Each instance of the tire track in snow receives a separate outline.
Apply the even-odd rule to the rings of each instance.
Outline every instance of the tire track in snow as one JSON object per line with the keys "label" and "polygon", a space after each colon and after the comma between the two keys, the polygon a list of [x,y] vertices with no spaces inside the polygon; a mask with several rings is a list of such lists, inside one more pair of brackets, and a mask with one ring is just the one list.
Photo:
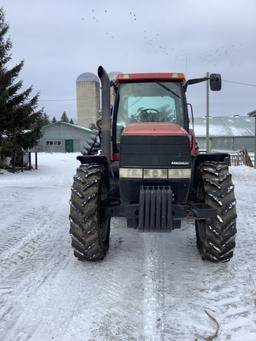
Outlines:
{"label": "tire track in snow", "polygon": [[145,252],[144,257],[144,295],[143,309],[144,319],[144,336],[146,340],[159,340],[163,341],[165,339],[164,328],[166,323],[165,308],[165,261],[158,249],[159,244],[158,240],[159,236],[156,232],[152,235],[145,233],[143,236]]}
{"label": "tire track in snow", "polygon": [[26,240],[28,234],[33,234],[40,224],[40,219],[44,219],[45,215],[43,214],[44,210],[50,210],[47,205],[49,189],[53,187],[44,187],[40,189],[40,200],[38,197],[38,189],[34,187],[22,188],[22,190],[18,187],[14,186],[12,187],[4,187],[4,190],[8,189],[8,194],[6,198],[2,198],[4,203],[8,200],[8,207],[3,210],[5,214],[1,214],[0,229],[0,257],[2,252],[8,253],[13,247],[14,249],[16,243],[22,244],[22,239]]}
{"label": "tire track in snow", "polygon": [[[110,250],[104,262],[97,264],[97,267],[102,268],[102,274],[103,280],[95,282],[94,289],[100,296],[97,303],[92,301],[93,312],[98,318],[98,322],[94,325],[89,333],[92,339],[105,341],[120,340],[137,340],[136,336],[143,341],[142,324],[142,305],[137,303],[142,301],[143,293],[143,288],[141,283],[143,272],[143,244],[141,240],[141,236],[137,231],[126,229],[125,219],[112,219],[111,226],[111,233]],[[102,312],[102,308],[103,304],[109,306],[106,311]]]}
{"label": "tire track in snow", "polygon": [[[26,235],[24,230],[24,237],[20,239],[18,238],[19,232],[17,238],[17,243],[12,245],[12,246],[0,254],[0,258],[1,262],[0,269],[0,274],[4,277],[5,275],[9,276],[12,271],[12,268],[16,266],[20,268],[21,262],[22,260],[26,261],[30,255],[34,254],[39,246],[39,241],[40,235],[45,234],[45,225],[49,224],[50,220],[47,216],[48,211],[46,206],[41,208],[45,213],[45,215],[35,215],[31,212],[26,213],[17,225],[19,228],[23,228],[23,224],[33,227]],[[8,268],[8,272],[6,271]]]}
{"label": "tire track in snow", "polygon": [[[26,222],[30,224],[33,228],[27,235],[12,247],[0,255],[0,264],[1,284],[8,285],[13,289],[7,293],[9,294],[4,296],[0,289],[0,300],[2,303],[0,313],[4,316],[0,321],[0,336],[2,335],[1,330],[5,330],[4,334],[7,341],[9,332],[11,341],[15,333],[15,328],[18,318],[22,311],[22,302],[35,294],[44,282],[50,278],[53,279],[61,268],[60,267],[61,263],[69,261],[67,257],[70,253],[70,247],[63,247],[68,239],[68,220],[61,209],[54,212],[46,207],[40,207],[39,214],[34,215],[29,212],[24,215]],[[24,340],[33,334],[29,329],[28,334],[24,334]],[[66,229],[60,236],[60,228],[66,225]]]}
{"label": "tire track in snow", "polygon": [[209,310],[210,310],[220,323],[220,335],[223,339],[236,340],[255,340],[256,330],[256,303],[255,299],[256,295],[255,273],[252,269],[252,262],[256,257],[256,234],[254,225],[256,212],[256,204],[252,203],[252,207],[248,211],[248,202],[249,192],[245,193],[240,188],[240,182],[236,180],[235,187],[236,185],[237,206],[238,216],[237,225],[238,229],[237,244],[234,257],[229,263],[221,265],[217,265],[212,274],[208,274],[203,281],[205,288],[203,293],[203,297]]}
{"label": "tire track in snow", "polygon": [[24,213],[17,215],[13,217],[12,222],[8,222],[4,227],[4,232],[0,236],[0,258],[3,254],[7,254],[17,243],[22,243],[22,239],[27,237],[26,235],[31,233],[31,229],[33,231],[35,215],[37,215],[37,211],[34,207],[32,209]]}
{"label": "tire track in snow", "polygon": [[144,260],[145,264],[144,295],[144,330],[145,340],[159,341],[166,340],[189,340],[197,335],[204,335],[206,330],[205,323],[200,324],[195,316],[203,315],[203,310],[201,306],[197,306],[193,304],[193,299],[198,295],[193,290],[196,264],[201,262],[195,248],[195,238],[191,224],[183,223],[185,229],[190,230],[189,233],[183,229],[164,234],[145,234],[144,239],[145,255]]}
{"label": "tire track in snow", "polygon": [[[1,215],[1,226],[5,233],[1,242],[5,250],[0,256],[0,268],[1,272],[0,279],[0,314],[4,316],[0,321],[0,340],[21,340],[34,339],[33,336],[40,324],[31,323],[35,317],[40,316],[40,306],[36,306],[35,312],[25,328],[23,323],[19,323],[26,315],[29,309],[27,302],[31,301],[46,283],[53,281],[61,270],[68,266],[69,261],[70,249],[68,234],[68,203],[70,183],[72,176],[68,177],[68,172],[64,175],[57,173],[59,167],[56,156],[52,155],[52,169],[48,164],[43,172],[46,176],[41,177],[40,171],[33,173],[19,174],[6,178],[6,184],[13,183],[15,185],[19,176],[19,186],[6,187],[4,183],[1,189],[7,196],[0,198],[4,205],[4,211]],[[16,229],[16,240],[12,233],[12,224]],[[66,164],[72,173],[72,162],[70,167]],[[31,187],[24,187],[25,182]],[[55,176],[50,175],[54,170]],[[49,184],[54,185],[49,188]],[[10,229],[6,229],[8,225]]]}
{"label": "tire track in snow", "polygon": [[[139,281],[142,276],[139,263],[135,266],[137,260],[138,252],[132,257],[131,249],[139,247],[141,244],[138,240],[138,234],[129,237],[126,230],[121,231],[113,228],[111,242],[112,250],[106,258],[105,262],[93,263],[82,263],[77,261],[70,254],[70,261],[65,278],[65,286],[55,295],[53,292],[48,292],[47,288],[51,282],[54,289],[54,282],[60,280],[57,278],[50,278],[36,294],[38,295],[46,290],[48,295],[54,295],[54,301],[56,305],[60,295],[63,302],[62,289],[65,291],[70,287],[71,291],[68,294],[68,296],[64,295],[64,310],[59,306],[62,316],[58,318],[57,325],[61,325],[61,330],[54,328],[54,338],[58,340],[84,340],[84,335],[91,335],[91,339],[106,341],[107,340],[137,340],[131,335],[138,335],[141,329],[140,324],[141,311],[138,307],[138,298],[134,300],[134,288],[140,288]],[[36,339],[43,334],[44,329],[49,329],[50,317],[44,317],[32,336]],[[23,327],[21,318],[9,334],[11,340],[14,334],[20,335]],[[72,325],[79,326],[79,335],[77,329],[72,330]],[[128,237],[124,243],[120,240],[121,236]],[[67,309],[65,300],[71,300]],[[88,311],[83,318],[83,313],[88,309]],[[143,295],[141,289],[138,297]],[[31,335],[32,331],[28,329],[28,334]],[[84,325],[81,324],[84,319],[86,321]],[[75,276],[75,282],[71,277]],[[107,305],[108,309],[104,309]],[[6,341],[10,341],[7,337]]]}
{"label": "tire track in snow", "polygon": [[244,278],[240,280],[238,275],[234,274],[230,276],[225,273],[233,271],[227,267],[225,268],[214,271],[216,275],[215,279],[210,284],[208,275],[203,283],[206,288],[202,294],[202,299],[205,303],[206,309],[216,318],[220,325],[220,334],[223,338],[232,340],[234,339],[246,331],[247,335],[255,335],[256,331],[256,327],[253,318],[254,314],[253,312],[254,308],[246,299],[243,288]]}
{"label": "tire track in snow", "polygon": [[33,200],[33,194],[22,191],[18,188],[14,187],[4,187],[4,191],[9,191],[6,195],[0,199],[1,210],[0,233],[0,254],[10,248],[27,234],[31,228],[30,223],[33,217],[36,213],[36,209],[37,208],[33,207],[24,211],[24,202],[29,202]]}

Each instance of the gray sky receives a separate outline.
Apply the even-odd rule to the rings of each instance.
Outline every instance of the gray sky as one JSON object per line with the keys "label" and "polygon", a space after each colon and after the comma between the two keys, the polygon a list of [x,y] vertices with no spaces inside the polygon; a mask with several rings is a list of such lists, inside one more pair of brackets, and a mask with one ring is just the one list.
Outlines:
{"label": "gray sky", "polygon": [[[155,1],[137,0],[122,1],[110,0],[106,1],[92,0],[22,0],[1,0],[0,4],[5,10],[7,20],[10,26],[10,36],[13,43],[13,63],[25,59],[25,65],[21,75],[25,86],[32,84],[35,92],[40,91],[40,106],[44,106],[49,115],[59,117],[64,110],[71,117],[76,118],[75,83],[77,76],[84,72],[97,72],[97,67],[101,64],[109,71],[138,72],[186,72],[186,79],[204,76],[206,72],[221,73],[224,81],[222,92],[211,93],[210,104],[211,115],[226,115],[243,114],[256,109],[256,23],[255,17],[256,9],[256,0],[217,0],[213,1],[201,0],[159,0]],[[188,100],[193,104],[195,116],[205,115],[205,83],[188,87]],[[226,81],[248,83],[255,86],[249,86],[231,83]]]}

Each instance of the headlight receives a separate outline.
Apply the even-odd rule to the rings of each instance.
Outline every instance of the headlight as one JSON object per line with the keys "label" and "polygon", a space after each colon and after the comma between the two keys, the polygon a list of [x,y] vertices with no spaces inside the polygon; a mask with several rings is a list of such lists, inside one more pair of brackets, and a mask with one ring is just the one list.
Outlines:
{"label": "headlight", "polygon": [[187,179],[191,177],[191,169],[153,169],[131,168],[120,168],[119,171],[119,177],[122,178],[147,179]]}
{"label": "headlight", "polygon": [[143,174],[143,169],[141,168],[120,168],[119,171],[119,177],[124,178],[142,178]]}
{"label": "headlight", "polygon": [[146,179],[167,179],[167,169],[144,169],[144,176],[142,176]]}
{"label": "headlight", "polygon": [[191,176],[191,169],[168,169],[168,179],[177,179],[190,178]]}

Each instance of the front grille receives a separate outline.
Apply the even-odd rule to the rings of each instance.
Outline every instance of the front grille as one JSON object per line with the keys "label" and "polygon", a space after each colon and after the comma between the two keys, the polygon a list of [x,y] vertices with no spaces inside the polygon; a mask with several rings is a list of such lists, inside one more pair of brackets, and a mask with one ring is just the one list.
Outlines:
{"label": "front grille", "polygon": [[190,159],[191,161],[189,141],[188,136],[122,136],[120,144],[120,167],[155,167],[159,168],[163,167],[170,168],[171,166],[174,168],[180,168],[180,164],[190,166]]}

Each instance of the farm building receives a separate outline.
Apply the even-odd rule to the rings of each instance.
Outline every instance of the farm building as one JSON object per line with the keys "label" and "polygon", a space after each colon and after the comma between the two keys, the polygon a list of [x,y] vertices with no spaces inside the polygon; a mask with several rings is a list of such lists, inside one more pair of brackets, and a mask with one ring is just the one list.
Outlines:
{"label": "farm building", "polygon": [[43,127],[41,131],[42,132],[42,136],[39,141],[37,148],[38,151],[51,152],[79,152],[83,150],[87,144],[89,140],[93,138],[94,134],[92,130],[86,128],[71,124],[62,122],[55,122],[57,123],[50,124]]}
{"label": "farm building", "polygon": [[[236,151],[246,149],[250,152],[254,150],[254,142],[255,138],[254,127],[254,119],[247,116],[232,116],[230,117],[210,117],[210,148],[217,150]],[[206,119],[203,117],[195,117],[195,132],[198,144],[200,149],[206,149]]]}

